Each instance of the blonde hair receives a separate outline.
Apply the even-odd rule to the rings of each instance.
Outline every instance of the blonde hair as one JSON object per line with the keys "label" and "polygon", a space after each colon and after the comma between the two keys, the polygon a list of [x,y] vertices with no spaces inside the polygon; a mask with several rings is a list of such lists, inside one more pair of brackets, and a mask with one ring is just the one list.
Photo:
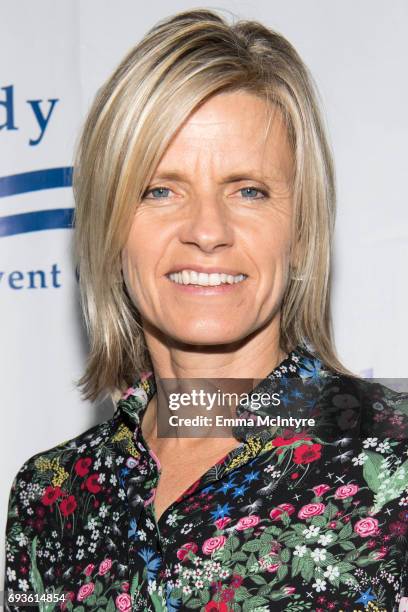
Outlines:
{"label": "blonde hair", "polygon": [[90,349],[85,372],[78,382],[85,399],[95,400],[102,391],[107,391],[114,398],[133,382],[140,372],[151,367],[139,314],[126,289],[121,268],[121,252],[127,240],[135,203],[140,200],[161,157],[175,132],[194,109],[214,94],[229,91],[246,91],[262,97],[279,108],[284,118],[295,159],[293,240],[297,245],[297,273],[302,280],[291,277],[282,302],[280,346],[287,353],[299,344],[307,345],[321,361],[339,373],[351,374],[338,360],[333,343],[330,301],[330,262],[335,213],[335,184],[333,163],[318,103],[318,94],[309,71],[292,45],[280,34],[255,21],[241,20],[231,25],[213,10],[196,9],[182,12],[158,22],[128,54],[98,92],[86,118],[78,144],[74,166],[73,184],[75,199],[75,255],[79,277],[82,308],[90,342]]}

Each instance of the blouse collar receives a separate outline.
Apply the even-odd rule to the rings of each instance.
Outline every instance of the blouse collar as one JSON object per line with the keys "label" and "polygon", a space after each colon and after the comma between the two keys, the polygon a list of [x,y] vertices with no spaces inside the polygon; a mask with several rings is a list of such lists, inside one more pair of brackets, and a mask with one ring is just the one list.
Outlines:
{"label": "blouse collar", "polygon": [[[249,401],[254,393],[275,393],[278,385],[281,389],[287,389],[293,397],[299,397],[299,386],[308,383],[320,387],[322,380],[326,378],[329,373],[325,365],[304,345],[298,344],[279,365],[274,368],[271,372],[248,393]],[[143,371],[136,379],[132,386],[127,389],[117,403],[115,417],[124,419],[133,430],[140,424],[142,416],[149,402],[156,392],[156,380],[152,371]],[[253,431],[247,429],[233,428],[234,435],[239,439],[244,439],[249,435],[253,435]],[[251,408],[244,404],[240,403],[237,408],[237,415],[242,416],[251,412]],[[257,409],[256,415],[268,415],[268,409]]]}

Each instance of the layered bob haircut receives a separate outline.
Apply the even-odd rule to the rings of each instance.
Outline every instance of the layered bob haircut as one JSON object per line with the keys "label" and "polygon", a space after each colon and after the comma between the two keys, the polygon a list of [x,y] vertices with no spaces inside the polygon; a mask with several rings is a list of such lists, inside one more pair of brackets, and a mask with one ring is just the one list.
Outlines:
{"label": "layered bob haircut", "polygon": [[294,48],[282,35],[255,21],[240,20],[231,25],[217,12],[203,8],[179,13],[156,24],[129,53],[99,90],[85,120],[78,142],[74,165],[73,183],[75,202],[75,256],[79,279],[81,302],[90,344],[86,369],[78,384],[85,399],[95,400],[101,392],[106,392],[115,400],[143,370],[151,368],[140,316],[126,289],[121,268],[121,252],[128,238],[135,206],[140,200],[166,148],[180,126],[198,106],[217,93],[243,91],[259,96],[282,112],[294,156],[292,244],[296,245],[297,261],[284,295],[281,312],[281,348],[289,353],[298,343],[306,345],[326,364],[339,373],[352,374],[339,362],[334,349],[330,302],[331,248],[335,214],[335,184],[333,163],[318,102],[318,94],[312,76]]}

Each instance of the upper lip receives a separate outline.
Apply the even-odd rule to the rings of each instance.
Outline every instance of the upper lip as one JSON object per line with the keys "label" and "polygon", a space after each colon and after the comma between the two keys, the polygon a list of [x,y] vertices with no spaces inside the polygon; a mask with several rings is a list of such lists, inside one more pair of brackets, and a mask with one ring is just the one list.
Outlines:
{"label": "upper lip", "polygon": [[213,266],[210,267],[193,264],[181,264],[183,265],[178,265],[171,269],[167,274],[171,274],[173,273],[180,272],[183,270],[189,270],[208,274],[213,273],[225,274],[235,276],[242,274],[247,275],[243,272],[228,268]]}

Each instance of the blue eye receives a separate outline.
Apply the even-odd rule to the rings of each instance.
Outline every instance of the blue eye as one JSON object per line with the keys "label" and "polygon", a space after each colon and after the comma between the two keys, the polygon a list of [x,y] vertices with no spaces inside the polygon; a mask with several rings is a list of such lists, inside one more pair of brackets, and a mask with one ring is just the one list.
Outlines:
{"label": "blue eye", "polygon": [[155,194],[159,196],[157,197],[153,196],[152,200],[153,199],[160,199],[168,197],[168,195],[170,191],[170,189],[163,187],[157,187],[146,191],[143,197],[147,197],[148,194]]}
{"label": "blue eye", "polygon": [[266,197],[266,193],[262,190],[254,187],[245,187],[240,190],[243,195],[244,198],[249,199],[263,199],[261,198],[253,197],[255,194],[255,197],[257,193],[261,194],[262,197]]}

